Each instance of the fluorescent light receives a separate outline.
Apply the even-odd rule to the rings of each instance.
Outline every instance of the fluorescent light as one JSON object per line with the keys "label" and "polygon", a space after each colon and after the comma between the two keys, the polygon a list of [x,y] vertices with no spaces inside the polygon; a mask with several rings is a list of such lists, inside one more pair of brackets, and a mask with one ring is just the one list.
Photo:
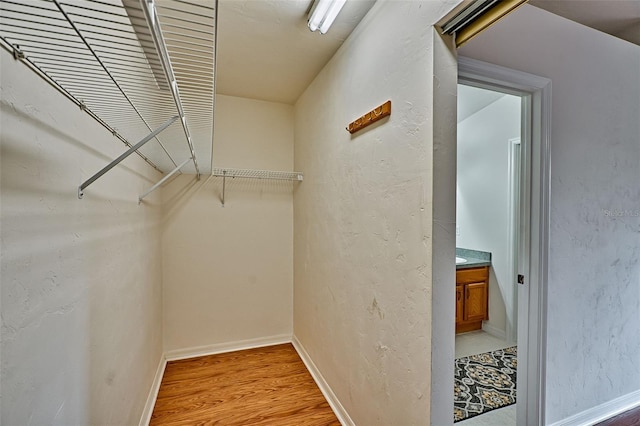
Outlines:
{"label": "fluorescent light", "polygon": [[322,34],[325,34],[329,29],[338,14],[347,0],[316,0],[308,21],[308,26],[311,31],[315,31],[319,29]]}
{"label": "fluorescent light", "polygon": [[320,26],[320,33],[325,34],[333,22],[344,5],[347,0],[334,0],[326,14],[325,18]]}
{"label": "fluorescent light", "polygon": [[331,4],[332,0],[316,0],[316,1],[313,7],[308,21],[308,25],[311,31],[316,31],[319,27],[323,20]]}

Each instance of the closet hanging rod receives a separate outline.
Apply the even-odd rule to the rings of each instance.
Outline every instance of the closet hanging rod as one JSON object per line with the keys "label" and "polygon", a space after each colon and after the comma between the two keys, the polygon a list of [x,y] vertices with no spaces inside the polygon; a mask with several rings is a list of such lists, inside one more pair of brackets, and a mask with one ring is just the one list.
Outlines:
{"label": "closet hanging rod", "polygon": [[174,116],[168,120],[137,143],[124,153],[122,154],[95,174],[78,187],[78,198],[82,199],[84,195],[84,190],[90,185],[114,167],[153,138],[175,122],[180,116]]}

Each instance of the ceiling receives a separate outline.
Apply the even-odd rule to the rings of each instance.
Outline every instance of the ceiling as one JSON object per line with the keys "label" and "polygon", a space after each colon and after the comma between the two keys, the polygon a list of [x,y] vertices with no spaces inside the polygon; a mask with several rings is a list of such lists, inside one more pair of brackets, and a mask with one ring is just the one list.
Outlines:
{"label": "ceiling", "polygon": [[457,122],[459,123],[496,101],[505,96],[506,94],[495,91],[459,84],[458,85],[457,110],[458,111]]}
{"label": "ceiling", "polygon": [[[327,34],[311,33],[306,26],[306,18],[313,0],[219,0],[216,93],[293,104],[337,50],[372,6],[376,0],[348,0]],[[530,0],[530,4],[575,21],[640,45],[640,0]]]}
{"label": "ceiling", "polygon": [[640,0],[529,0],[530,4],[571,20],[631,42],[640,46]]}
{"label": "ceiling", "polygon": [[220,94],[293,104],[337,50],[372,6],[376,0],[349,0],[346,4],[327,33],[310,32],[305,21],[313,0],[219,0],[218,25],[216,92]]}

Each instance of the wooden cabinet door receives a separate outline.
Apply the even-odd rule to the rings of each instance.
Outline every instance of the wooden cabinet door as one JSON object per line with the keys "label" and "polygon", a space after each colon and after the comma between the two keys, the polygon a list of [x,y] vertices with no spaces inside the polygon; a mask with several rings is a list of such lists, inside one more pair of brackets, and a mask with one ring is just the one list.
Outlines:
{"label": "wooden cabinet door", "polygon": [[486,282],[481,282],[477,283],[465,284],[464,316],[464,321],[477,321],[487,319],[487,287]]}
{"label": "wooden cabinet door", "polygon": [[464,320],[464,286],[456,286],[456,325]]}

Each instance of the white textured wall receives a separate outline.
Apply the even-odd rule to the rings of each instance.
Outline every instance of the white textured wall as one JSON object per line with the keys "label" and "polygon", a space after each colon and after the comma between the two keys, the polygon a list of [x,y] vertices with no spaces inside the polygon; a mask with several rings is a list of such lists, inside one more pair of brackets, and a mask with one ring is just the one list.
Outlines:
{"label": "white textured wall", "polygon": [[[176,350],[276,336],[290,336],[292,332],[293,241],[293,190],[297,184],[289,182],[227,179],[225,208],[221,206],[222,179],[203,176],[199,183],[193,175],[183,175],[163,187],[163,269],[165,350]],[[216,105],[214,148],[215,167],[247,168],[285,171],[293,169],[293,107],[289,105],[218,95]]]}
{"label": "white textured wall", "polygon": [[461,234],[457,237],[457,247],[492,252],[492,264],[489,289],[489,320],[486,324],[498,332],[506,333],[507,320],[515,327],[513,318],[515,281],[510,279],[509,254],[511,247],[509,231],[509,187],[510,139],[520,137],[521,98],[515,96],[505,95],[458,124],[457,189],[457,226]]}
{"label": "white textured wall", "polygon": [[433,47],[433,67],[432,71],[433,91],[432,103],[433,107],[433,159],[432,186],[433,190],[432,205],[433,217],[432,238],[432,278],[431,361],[431,406],[430,425],[453,425],[453,366],[455,339],[455,285],[455,263],[456,167],[450,166],[456,163],[457,146],[456,141],[457,101],[455,96],[457,81],[457,59],[453,38],[438,36],[434,28]]}
{"label": "white textured wall", "polygon": [[[431,25],[447,13],[453,2],[427,1],[386,2],[379,1],[295,104],[295,167],[305,172],[305,181],[294,195],[294,332],[356,424],[367,425],[429,424],[431,391],[432,254],[434,209],[432,180],[434,140],[434,31]],[[345,130],[346,124],[389,99],[393,102],[392,116],[352,136]],[[455,63],[449,53],[449,64],[441,64],[452,78],[435,85],[449,97],[449,135],[443,141],[455,141]],[[449,366],[453,357],[454,285],[450,283],[450,341],[440,349],[450,351]],[[450,237],[449,283],[454,281],[454,240]],[[454,211],[451,207],[444,228],[449,224],[449,235],[453,236]],[[453,395],[453,388],[436,390],[440,395]],[[449,192],[450,207],[454,206],[454,189]],[[455,146],[453,142],[451,159],[455,162]]]}
{"label": "white textured wall", "polygon": [[547,407],[547,423],[552,423],[631,392],[640,390],[640,263],[640,47],[582,26],[531,6],[524,6],[471,41],[460,50],[462,55],[543,76],[552,79],[551,204],[549,281],[548,286],[548,318],[547,391],[545,396]]}
{"label": "white textured wall", "polygon": [[2,392],[1,423],[8,425],[44,424],[73,425],[138,424],[161,354],[161,321],[160,210],[157,193],[151,196],[148,204],[138,206],[137,196],[161,176],[134,154],[89,187],[83,200],[77,199],[77,186],[127,148],[76,106],[2,49],[0,53],[2,98],[0,102],[1,194],[1,270],[2,314],[1,381]]}

